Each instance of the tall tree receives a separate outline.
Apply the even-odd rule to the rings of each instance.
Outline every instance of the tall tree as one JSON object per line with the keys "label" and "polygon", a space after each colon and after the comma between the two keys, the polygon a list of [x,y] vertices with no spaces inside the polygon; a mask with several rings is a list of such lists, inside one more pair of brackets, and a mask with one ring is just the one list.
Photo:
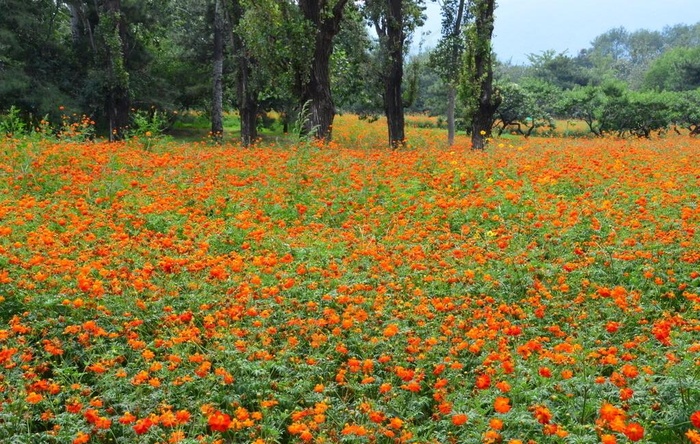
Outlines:
{"label": "tall tree", "polygon": [[25,117],[30,115],[42,117],[48,114],[55,119],[59,104],[75,110],[72,98],[75,92],[75,64],[71,62],[71,47],[62,43],[70,38],[62,32],[68,28],[61,25],[70,19],[61,3],[50,0],[38,0],[29,2],[25,0],[6,0],[0,2],[3,13],[0,14],[0,113],[14,106],[20,110]]}
{"label": "tall tree", "polygon": [[471,135],[472,149],[483,150],[491,133],[495,112],[499,105],[501,100],[494,90],[493,79],[493,55],[491,42],[494,28],[494,20],[495,0],[475,0],[470,4],[469,12],[474,18],[473,23],[468,26],[466,33],[467,50],[464,59],[464,79],[462,86],[461,94],[467,105],[468,118],[471,122]]}
{"label": "tall tree", "polygon": [[461,59],[465,49],[465,42],[461,32],[469,17],[466,10],[466,0],[445,0],[442,5],[442,37],[430,57],[430,63],[447,87],[447,108],[448,146],[453,146],[455,135],[455,115],[457,88],[459,81],[459,76],[454,73],[460,73]]}
{"label": "tall tree", "polygon": [[339,33],[344,9],[349,0],[299,0],[298,4],[304,18],[313,24],[314,38],[314,51],[309,73],[302,87],[301,99],[303,104],[309,103],[309,117],[304,123],[306,133],[312,133],[317,139],[330,140],[332,135],[332,125],[335,114],[335,109],[331,94],[330,62],[333,49],[333,39]]}
{"label": "tall tree", "polygon": [[129,80],[129,74],[126,68],[125,51],[127,27],[125,18],[121,10],[121,0],[104,0],[99,9],[99,17],[95,32],[97,44],[96,66],[101,72],[102,91],[104,95],[104,103],[110,141],[118,140],[124,137],[124,132],[129,124],[130,97]]}
{"label": "tall tree", "polygon": [[225,16],[223,0],[214,0],[213,53],[213,66],[212,81],[213,85],[211,119],[211,132],[213,137],[217,139],[221,138],[223,134],[223,86],[224,64],[224,36],[226,29]]}
{"label": "tall tree", "polygon": [[415,28],[423,24],[422,5],[422,0],[367,0],[365,10],[369,20],[373,24],[379,40],[380,51],[385,62],[382,70],[384,111],[387,119],[389,145],[393,149],[405,146],[406,142],[404,126],[404,106],[402,90],[404,57],[408,40]]}
{"label": "tall tree", "polygon": [[237,105],[239,112],[241,127],[241,131],[240,136],[242,145],[247,147],[255,143],[258,136],[257,131],[258,93],[257,88],[253,80],[254,61],[250,55],[244,39],[240,31],[239,25],[244,14],[244,10],[240,0],[231,0],[232,12],[232,24],[233,28],[232,39],[232,46],[236,68]]}

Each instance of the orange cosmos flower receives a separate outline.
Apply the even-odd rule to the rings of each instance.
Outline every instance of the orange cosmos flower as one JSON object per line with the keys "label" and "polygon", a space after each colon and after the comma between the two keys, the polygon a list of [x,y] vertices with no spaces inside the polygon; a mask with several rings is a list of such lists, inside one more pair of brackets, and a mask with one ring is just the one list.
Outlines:
{"label": "orange cosmos flower", "polygon": [[494,402],[494,410],[498,413],[506,413],[511,410],[511,407],[509,398],[505,397],[497,397]]}
{"label": "orange cosmos flower", "polygon": [[468,418],[466,414],[460,413],[452,416],[451,421],[453,425],[458,426],[464,425],[468,420]]}
{"label": "orange cosmos flower", "polygon": [[223,413],[219,411],[214,411],[208,418],[208,424],[211,430],[215,431],[224,432],[227,430],[231,423],[231,417],[227,414]]}
{"label": "orange cosmos flower", "polygon": [[688,430],[685,435],[692,444],[700,444],[700,433],[695,430]]}
{"label": "orange cosmos flower", "polygon": [[90,435],[84,432],[78,432],[75,438],[73,439],[72,444],[84,444],[88,443],[90,439]]}
{"label": "orange cosmos flower", "polygon": [[610,434],[603,434],[605,435],[601,435],[601,444],[617,444],[617,440],[615,436]]}
{"label": "orange cosmos flower", "polygon": [[539,423],[544,424],[548,424],[552,418],[552,414],[548,408],[544,406],[535,406],[533,410],[533,414],[535,418]]}
{"label": "orange cosmos flower", "polygon": [[477,376],[475,385],[477,389],[478,389],[482,390],[487,388],[491,385],[491,381],[490,376],[486,374],[482,374],[482,375]]}
{"label": "orange cosmos flower", "polygon": [[26,396],[26,401],[31,404],[35,404],[40,402],[43,400],[43,396],[40,394],[35,392],[31,392]]}
{"label": "orange cosmos flower", "polygon": [[389,324],[384,330],[383,335],[388,338],[395,336],[399,331],[398,325],[394,324]]}
{"label": "orange cosmos flower", "polygon": [[700,410],[699,410],[697,411],[696,411],[690,415],[690,420],[694,427],[700,429]]}
{"label": "orange cosmos flower", "polygon": [[644,436],[644,427],[637,423],[629,423],[626,427],[624,431],[625,436],[630,440],[635,442],[641,440]]}

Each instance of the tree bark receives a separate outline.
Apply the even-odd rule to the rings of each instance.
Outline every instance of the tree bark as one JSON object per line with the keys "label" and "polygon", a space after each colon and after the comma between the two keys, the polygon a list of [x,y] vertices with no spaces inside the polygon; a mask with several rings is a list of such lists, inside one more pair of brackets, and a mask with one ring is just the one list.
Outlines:
{"label": "tree bark", "polygon": [[481,0],[476,3],[474,16],[475,20],[475,27],[476,41],[471,43],[474,47],[474,79],[476,83],[477,95],[476,108],[472,120],[472,132],[471,136],[472,148],[476,150],[484,150],[487,140],[491,135],[491,131],[494,119],[493,117],[500,103],[500,98],[494,96],[491,42],[494,26],[494,18],[495,0]]}
{"label": "tree bark", "polygon": [[386,39],[388,62],[387,73],[385,77],[384,105],[388,128],[389,144],[393,150],[406,145],[404,126],[404,113],[401,87],[403,79],[403,47],[405,38],[403,27],[403,15],[402,0],[389,0],[389,5],[386,27]]}
{"label": "tree bark", "polygon": [[255,144],[257,137],[257,118],[258,104],[250,84],[250,79],[251,71],[250,62],[244,54],[239,54],[238,58],[239,64],[237,76],[237,87],[238,103],[241,125],[241,144],[245,147]]}
{"label": "tree bark", "polygon": [[335,114],[335,108],[331,93],[330,70],[330,60],[333,49],[333,39],[339,32],[344,8],[349,0],[337,0],[329,14],[327,0],[299,0],[299,6],[304,17],[312,23],[316,30],[314,51],[310,74],[308,80],[302,87],[302,105],[309,103],[309,113],[308,120],[304,122],[304,131],[318,139],[328,141],[332,139],[332,125]]}
{"label": "tree bark", "polygon": [[224,131],[223,122],[223,75],[224,53],[224,17],[222,0],[215,0],[214,22],[213,69],[212,79],[213,81],[212,104],[211,131],[212,137],[216,140],[221,140]]}
{"label": "tree bark", "polygon": [[106,113],[108,122],[109,136],[109,141],[121,140],[124,136],[124,132],[129,124],[130,96],[128,77],[125,56],[126,24],[121,13],[121,0],[106,0],[104,4],[104,11],[99,20],[108,22],[102,27],[104,48],[107,73],[107,84],[105,102]]}
{"label": "tree bark", "polygon": [[[455,127],[455,114],[457,90],[457,86],[453,82],[449,82],[448,85],[447,121],[448,129],[448,147],[452,147],[454,144],[456,128]],[[451,36],[454,38],[459,38],[462,30],[462,23],[464,15],[465,4],[465,0],[460,0],[457,7],[457,15],[451,31]],[[458,46],[452,44],[451,64],[454,66],[458,65],[461,54]]]}
{"label": "tree bark", "polygon": [[232,14],[231,21],[233,29],[231,44],[234,52],[237,65],[236,72],[237,98],[241,129],[240,138],[241,142],[244,147],[254,145],[258,137],[257,128],[257,117],[258,109],[257,92],[252,83],[252,78],[254,67],[254,61],[250,59],[244,41],[238,33],[236,29],[244,12],[239,0],[232,0]]}
{"label": "tree bark", "polygon": [[447,108],[446,112],[447,116],[448,142],[448,147],[452,147],[454,145],[455,137],[455,114],[456,102],[457,90],[456,86],[452,83],[448,83],[447,88]]}

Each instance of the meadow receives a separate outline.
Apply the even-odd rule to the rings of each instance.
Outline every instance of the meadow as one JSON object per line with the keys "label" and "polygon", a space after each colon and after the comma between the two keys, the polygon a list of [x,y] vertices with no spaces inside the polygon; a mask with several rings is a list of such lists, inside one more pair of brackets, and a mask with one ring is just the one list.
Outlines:
{"label": "meadow", "polygon": [[486,152],[471,152],[464,137],[451,149],[443,147],[443,132],[409,127],[409,149],[387,151],[384,126],[341,115],[336,121],[334,142],[325,147],[303,142],[291,145],[269,136],[259,147],[245,150],[233,144],[131,140],[125,143],[58,142],[48,139],[5,139],[0,148],[0,441],[18,443],[392,443],[700,443],[700,140],[675,135],[651,140],[534,138],[493,140]]}

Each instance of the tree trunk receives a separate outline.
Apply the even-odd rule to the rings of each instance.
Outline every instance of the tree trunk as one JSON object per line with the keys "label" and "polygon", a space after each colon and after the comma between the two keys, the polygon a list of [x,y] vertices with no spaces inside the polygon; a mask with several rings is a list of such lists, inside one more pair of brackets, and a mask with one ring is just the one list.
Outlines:
{"label": "tree trunk", "polygon": [[71,18],[71,30],[72,42],[75,46],[79,43],[82,36],[81,33],[81,26],[82,22],[81,19],[81,15],[79,7],[69,2],[65,4],[69,10]]}
{"label": "tree trunk", "polygon": [[319,31],[316,38],[316,43],[309,81],[305,86],[302,98],[303,103],[309,103],[309,115],[301,117],[308,119],[303,122],[305,134],[313,134],[315,138],[327,141],[331,140],[332,134],[332,125],[335,113],[335,108],[331,96],[329,63],[332,50],[332,36]]}
{"label": "tree trunk", "polygon": [[124,132],[129,124],[130,96],[129,85],[129,77],[125,65],[125,56],[126,24],[123,19],[120,0],[107,0],[104,4],[104,11],[100,18],[100,25],[104,47],[106,70],[106,84],[105,105],[108,122],[109,136],[109,141],[121,140],[124,136]]}
{"label": "tree trunk", "polygon": [[313,135],[318,139],[326,141],[332,140],[332,125],[335,114],[335,108],[332,100],[330,76],[330,60],[333,49],[333,39],[339,32],[344,7],[349,0],[337,0],[329,15],[326,10],[326,0],[299,0],[299,6],[304,17],[314,24],[316,31],[314,52],[309,79],[302,88],[302,105],[309,103],[309,116],[301,116],[308,119],[304,123],[304,131]]}
{"label": "tree trunk", "polygon": [[237,78],[237,87],[238,103],[241,125],[241,142],[244,147],[252,146],[258,137],[257,132],[257,114],[258,106],[256,98],[250,85],[250,75],[251,73],[250,62],[244,54],[239,54],[237,58],[239,62]]}
{"label": "tree trunk", "polygon": [[237,64],[236,78],[237,90],[237,102],[239,113],[241,129],[240,138],[242,145],[246,147],[254,145],[258,137],[257,128],[257,117],[258,109],[257,92],[252,84],[251,79],[254,67],[254,61],[248,56],[244,41],[238,33],[237,29],[244,12],[239,0],[231,0],[232,11],[231,23],[233,29],[231,43]]}
{"label": "tree trunk", "polygon": [[494,114],[500,103],[500,97],[494,97],[491,42],[494,26],[494,18],[495,0],[480,0],[475,3],[474,23],[476,40],[469,43],[474,46],[473,53],[474,78],[477,95],[476,105],[472,119],[472,148],[478,150],[484,150],[487,140],[491,135]]}
{"label": "tree trunk", "polygon": [[213,68],[212,78],[213,82],[211,129],[211,134],[214,139],[219,141],[222,139],[224,130],[223,123],[223,75],[224,53],[224,18],[222,0],[215,0],[214,23]]}
{"label": "tree trunk", "polygon": [[404,113],[401,87],[403,79],[403,48],[404,40],[403,19],[402,0],[389,0],[389,6],[386,30],[386,39],[388,62],[389,64],[385,78],[384,105],[388,128],[389,144],[393,150],[406,145],[404,129]]}
{"label": "tree trunk", "polygon": [[447,93],[448,98],[446,114],[447,114],[448,143],[448,147],[452,147],[454,145],[455,135],[455,116],[456,100],[457,90],[456,86],[452,83],[448,83],[447,88],[448,88]]}

